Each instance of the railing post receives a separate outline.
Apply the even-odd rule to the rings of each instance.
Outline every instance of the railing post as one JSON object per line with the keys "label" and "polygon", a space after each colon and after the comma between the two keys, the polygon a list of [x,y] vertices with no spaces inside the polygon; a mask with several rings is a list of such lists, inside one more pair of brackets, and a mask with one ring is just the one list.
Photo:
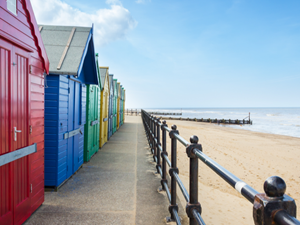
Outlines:
{"label": "railing post", "polygon": [[156,161],[155,159],[157,154],[157,149],[156,144],[157,146],[156,142],[157,138],[156,129],[156,117],[153,117],[153,132],[154,136],[153,143],[153,150],[154,148],[153,157],[155,163]]}
{"label": "railing post", "polygon": [[161,146],[160,139],[160,129],[159,122],[160,124],[160,120],[159,117],[156,121],[157,126],[156,127],[157,144],[156,147],[157,155],[156,153],[157,159],[157,166],[156,164],[157,173],[159,173],[159,167],[161,170],[161,163],[160,154],[161,154],[159,146]]}
{"label": "railing post", "polygon": [[150,128],[151,132],[151,134],[152,140],[151,138],[152,143],[151,141],[151,147],[152,145],[151,150],[152,154],[154,154],[154,140],[153,125],[154,122],[153,121],[153,116],[151,114],[151,120],[150,118],[151,122],[151,126]]}
{"label": "railing post", "polygon": [[177,194],[176,191],[176,180],[173,173],[175,172],[175,173],[179,174],[179,171],[177,167],[177,139],[175,138],[175,134],[179,134],[178,130],[176,125],[172,125],[171,129],[172,129],[169,133],[169,135],[171,139],[171,168],[169,169],[169,173],[171,177],[171,192],[170,190],[171,196],[171,203],[169,207],[169,211],[171,215],[170,220],[174,222],[175,218],[172,212],[174,208],[178,213],[178,206],[176,203]]}
{"label": "railing post", "polygon": [[202,147],[198,142],[198,137],[196,136],[191,136],[190,141],[192,143],[187,146],[186,151],[187,154],[190,159],[190,174],[189,189],[190,197],[189,201],[186,206],[186,212],[190,220],[190,225],[196,225],[197,223],[196,219],[194,218],[193,211],[195,210],[201,214],[201,206],[199,202],[198,201],[198,159],[195,155],[194,153],[194,149],[198,149],[198,150],[202,151]]}
{"label": "railing post", "polygon": [[153,153],[153,149],[152,151],[153,147],[153,143],[152,128],[152,117],[153,116],[149,115],[149,129],[150,143],[151,153]]}
{"label": "railing post", "polygon": [[290,217],[296,217],[296,205],[294,199],[284,194],[286,190],[286,186],[285,181],[281,178],[276,176],[272,176],[267,179],[264,183],[264,189],[265,193],[257,194],[255,197],[253,207],[253,217],[255,225],[262,225],[283,224],[287,225],[292,224],[299,224],[299,221],[293,221],[294,219]]}
{"label": "railing post", "polygon": [[167,183],[166,174],[166,167],[167,169],[166,161],[164,157],[164,155],[168,156],[167,150],[166,147],[166,131],[165,127],[167,127],[166,121],[163,121],[161,126],[162,134],[162,148],[163,152],[161,153],[162,159],[162,181],[161,179],[162,190],[165,190],[164,183]]}

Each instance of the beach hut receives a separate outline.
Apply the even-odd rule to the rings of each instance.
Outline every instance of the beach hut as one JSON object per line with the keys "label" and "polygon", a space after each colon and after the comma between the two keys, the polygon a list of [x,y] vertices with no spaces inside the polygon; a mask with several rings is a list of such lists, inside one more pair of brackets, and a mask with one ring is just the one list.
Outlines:
{"label": "beach hut", "polygon": [[120,126],[123,125],[123,89],[124,91],[122,84],[120,87],[120,94],[121,92],[120,97]]}
{"label": "beach hut", "polygon": [[114,79],[113,82],[114,90],[113,105],[113,133],[115,133],[117,129],[117,98],[118,94],[117,89],[117,79]]}
{"label": "beach hut", "polygon": [[122,119],[121,117],[122,121],[122,126],[124,123],[124,116],[125,112],[124,105],[124,86],[122,89]]}
{"label": "beach hut", "polygon": [[[99,148],[99,140],[100,134],[99,136],[100,128],[100,102],[101,104],[100,97],[101,97],[100,92],[101,83],[100,80],[100,76],[98,72],[98,80],[100,85],[96,85],[88,84],[86,86],[86,123],[84,127],[84,162],[88,162],[95,153],[98,152]],[[98,65],[98,54],[96,54],[96,65]],[[99,70],[97,66],[97,68],[97,73]]]}
{"label": "beach hut", "polygon": [[99,85],[97,71],[95,56],[93,36],[93,27],[55,26],[41,25],[39,27],[50,62],[50,71],[45,84],[45,186],[57,189],[61,185],[77,171],[83,163],[84,149],[84,126],[86,122],[86,85]]}
{"label": "beach hut", "polygon": [[109,67],[100,67],[100,75],[102,87],[101,94],[101,100],[100,119],[100,148],[107,142],[108,128],[108,117],[109,97]]}
{"label": "beach hut", "polygon": [[124,88],[123,97],[123,113],[124,111],[123,116],[123,123],[125,123],[125,101],[126,97],[125,99],[125,94],[126,92]]}
{"label": "beach hut", "polygon": [[113,78],[113,74],[110,74],[109,77],[109,85],[110,89],[109,94],[109,102],[108,119],[108,141],[111,136],[112,136],[113,132],[112,133],[113,129],[113,105],[114,91]]}
{"label": "beach hut", "polygon": [[120,91],[121,87],[120,82],[117,82],[117,130],[119,129],[120,125],[120,99],[121,93]]}
{"label": "beach hut", "polygon": [[28,218],[44,201],[44,77],[49,71],[49,62],[39,31],[31,5],[29,0],[22,0],[16,1],[8,0],[0,2],[0,113],[0,221],[0,225],[20,224],[24,223]]}

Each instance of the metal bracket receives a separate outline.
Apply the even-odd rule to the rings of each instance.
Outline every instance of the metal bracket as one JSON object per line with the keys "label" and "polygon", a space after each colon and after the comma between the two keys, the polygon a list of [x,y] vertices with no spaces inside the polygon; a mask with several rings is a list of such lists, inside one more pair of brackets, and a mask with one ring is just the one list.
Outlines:
{"label": "metal bracket", "polygon": [[171,139],[176,137],[175,136],[174,134],[178,134],[179,136],[179,131],[177,130],[171,130],[169,133],[169,135]]}
{"label": "metal bracket", "polygon": [[26,156],[33,153],[37,152],[37,145],[36,143],[34,144],[20,149],[6,154],[0,156],[0,167],[16,160]]}
{"label": "metal bracket", "polygon": [[172,178],[174,172],[178,174],[179,174],[179,172],[178,168],[170,168],[169,170],[169,174]]}
{"label": "metal bracket", "polygon": [[195,149],[197,149],[201,151],[202,153],[202,146],[203,145],[199,144],[192,143],[190,144],[186,147],[186,152],[189,158],[194,158],[196,157],[193,151]]}
{"label": "metal bracket", "polygon": [[189,218],[194,218],[193,214],[193,210],[195,210],[201,214],[202,210],[200,203],[198,202],[197,204],[193,204],[187,203],[186,208],[186,212]]}
{"label": "metal bracket", "polygon": [[164,158],[164,155],[168,156],[168,152],[161,152],[161,157]]}
{"label": "metal bracket", "polygon": [[161,179],[161,183],[162,187],[164,187],[164,183],[168,184],[168,183],[167,179]]}
{"label": "metal bracket", "polygon": [[104,118],[103,121],[104,122],[108,121],[108,118]]}
{"label": "metal bracket", "polygon": [[74,130],[64,134],[64,139],[67,139],[72,137],[80,133],[81,134],[83,134],[81,130],[81,128]]}
{"label": "metal bracket", "polygon": [[98,122],[100,121],[96,120],[91,122],[91,126],[93,126],[100,123]]}
{"label": "metal bracket", "polygon": [[177,204],[175,205],[169,205],[169,209],[168,207],[170,214],[173,214],[172,210],[173,211],[174,208],[178,213],[178,205]]}

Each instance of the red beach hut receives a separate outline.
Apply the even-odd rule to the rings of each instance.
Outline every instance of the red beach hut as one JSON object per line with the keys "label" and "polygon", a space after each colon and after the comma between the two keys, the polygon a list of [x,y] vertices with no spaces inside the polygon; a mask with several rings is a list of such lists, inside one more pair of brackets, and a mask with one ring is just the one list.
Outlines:
{"label": "red beach hut", "polygon": [[44,202],[44,76],[49,70],[49,63],[32,8],[29,0],[1,0],[0,3],[0,225],[21,224]]}

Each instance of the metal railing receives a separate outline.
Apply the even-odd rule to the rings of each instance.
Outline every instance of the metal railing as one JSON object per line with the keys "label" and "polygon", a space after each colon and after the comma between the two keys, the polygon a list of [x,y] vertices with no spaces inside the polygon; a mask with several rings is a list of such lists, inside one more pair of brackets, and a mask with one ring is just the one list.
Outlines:
{"label": "metal railing", "polygon": [[[170,217],[166,220],[174,221],[178,224],[181,224],[180,218],[178,214],[178,206],[176,202],[177,192],[176,187],[179,187],[187,203],[186,208],[186,212],[191,225],[199,224],[204,225],[205,223],[201,216],[202,209],[198,199],[198,163],[199,159],[241,194],[246,199],[253,204],[253,219],[255,225],[300,225],[300,223],[296,218],[296,205],[294,199],[284,194],[286,189],[286,185],[283,179],[276,176],[270,177],[265,181],[264,186],[265,193],[259,193],[254,189],[236,176],[227,170],[203,153],[201,144],[198,144],[198,136],[191,136],[190,143],[179,135],[176,125],[172,125],[171,129],[167,126],[166,121],[161,122],[158,118],[152,116],[142,109],[141,114],[145,131],[148,141],[156,166],[157,173],[161,175],[161,190],[165,191],[170,203],[169,207]],[[186,189],[179,176],[179,170],[177,167],[177,140],[186,147],[186,151],[187,155],[190,159],[189,182],[189,193]],[[167,131],[171,140],[171,161],[169,160],[166,145]],[[167,173],[167,164],[169,167],[169,174],[171,179],[170,190],[168,186]]]}

